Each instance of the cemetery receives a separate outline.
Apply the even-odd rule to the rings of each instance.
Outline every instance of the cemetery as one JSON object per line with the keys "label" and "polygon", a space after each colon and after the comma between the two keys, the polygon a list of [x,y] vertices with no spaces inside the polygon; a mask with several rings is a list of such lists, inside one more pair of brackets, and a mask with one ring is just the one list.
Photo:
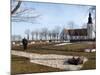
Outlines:
{"label": "cemetery", "polygon": [[[43,4],[36,2],[26,2],[17,0],[19,1],[17,2],[17,4],[15,0],[16,6],[13,6],[12,11],[11,9],[12,22],[12,26],[11,45],[11,73],[12,75],[21,74],[26,74],[48,72],[54,72],[71,71],[88,70],[92,69],[96,69],[96,34],[95,11],[95,6],[83,6],[71,5],[51,3],[41,3]],[[88,12],[88,14],[84,14]],[[42,14],[42,15],[39,14],[43,13]],[[39,21],[39,23],[36,22]],[[75,14],[72,13],[74,12]],[[59,10],[58,8],[59,6]],[[20,7],[20,11],[19,9]],[[94,10],[94,14],[93,12]],[[75,24],[74,22],[75,20]]]}
{"label": "cemetery", "polygon": [[[96,51],[92,52],[85,52],[84,49],[92,49],[93,47],[94,46],[95,46],[95,42],[90,43],[84,42],[80,42],[82,43],[74,43],[62,45],[56,46],[55,47],[56,43],[48,43],[44,44],[43,42],[43,44],[39,43],[30,45],[29,44],[27,50],[23,50],[23,49],[22,45],[18,46],[16,46],[12,47],[12,49],[11,54],[17,56],[17,57],[21,57],[28,58],[28,62],[25,58],[24,62],[23,60],[18,61],[20,60],[18,59],[17,61],[13,60],[11,61],[13,61],[12,64],[13,69],[17,70],[20,66],[15,66],[13,63],[17,63],[16,64],[20,63],[20,65],[24,65],[20,62],[22,61],[25,64],[27,62],[31,64],[37,64],[42,65],[48,68],[48,67],[52,68],[50,70],[46,69],[43,69],[42,72],[61,71],[65,71],[70,70],[68,71],[77,70],[93,69],[95,69],[96,65],[95,66],[96,55]],[[40,72],[40,70],[36,71],[35,71],[35,67],[34,69],[32,69],[29,71],[35,72]],[[24,69],[28,69],[26,68],[22,68],[22,72],[19,73],[23,73]],[[27,71],[29,74],[30,72]],[[75,57],[75,59],[72,58]],[[80,60],[77,59],[81,58],[80,59]],[[15,70],[14,72],[16,73]],[[24,72],[26,73],[26,71]],[[39,69],[39,66],[38,67]],[[94,45],[93,44],[94,43]]]}

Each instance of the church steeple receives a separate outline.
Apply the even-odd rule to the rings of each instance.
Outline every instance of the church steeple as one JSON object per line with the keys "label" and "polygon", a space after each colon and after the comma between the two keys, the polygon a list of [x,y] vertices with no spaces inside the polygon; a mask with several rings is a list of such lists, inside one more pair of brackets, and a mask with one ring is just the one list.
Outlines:
{"label": "church steeple", "polygon": [[91,13],[89,11],[88,23],[88,24],[92,24],[92,20]]}
{"label": "church steeple", "polygon": [[89,14],[87,26],[87,33],[88,39],[92,39],[93,37],[93,24],[91,14],[90,12]]}

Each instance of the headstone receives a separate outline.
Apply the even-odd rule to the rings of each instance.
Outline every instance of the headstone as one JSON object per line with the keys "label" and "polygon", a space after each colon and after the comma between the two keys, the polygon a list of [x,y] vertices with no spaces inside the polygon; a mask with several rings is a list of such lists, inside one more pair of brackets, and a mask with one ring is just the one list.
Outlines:
{"label": "headstone", "polygon": [[13,45],[15,45],[15,42],[12,42]]}

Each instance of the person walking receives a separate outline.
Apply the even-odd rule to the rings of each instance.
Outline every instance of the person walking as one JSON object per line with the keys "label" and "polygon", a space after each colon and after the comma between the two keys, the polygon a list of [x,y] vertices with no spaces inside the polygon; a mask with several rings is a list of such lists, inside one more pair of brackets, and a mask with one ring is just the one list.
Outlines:
{"label": "person walking", "polygon": [[29,41],[25,38],[22,39],[23,49],[26,50],[27,48],[28,42]]}

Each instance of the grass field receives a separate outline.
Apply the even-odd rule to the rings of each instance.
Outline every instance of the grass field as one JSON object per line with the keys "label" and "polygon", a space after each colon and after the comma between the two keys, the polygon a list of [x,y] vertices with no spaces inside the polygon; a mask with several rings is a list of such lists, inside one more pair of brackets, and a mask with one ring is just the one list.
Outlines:
{"label": "grass field", "polygon": [[[52,54],[67,55],[80,56],[84,56],[88,58],[88,61],[84,64],[82,69],[80,70],[82,70],[96,69],[96,52],[92,53],[87,53],[83,51],[85,48],[94,48],[95,46],[95,44],[81,43],[73,43],[75,44],[71,44],[62,46],[54,46],[54,44],[36,44],[28,46],[28,48],[29,49],[25,50],[25,52],[35,53],[46,54]],[[28,62],[22,63],[25,61],[17,61],[13,58],[17,58],[13,56],[12,57],[12,64],[10,65],[14,65],[12,67],[12,72],[15,73],[23,73],[30,72],[28,73],[35,72],[45,72],[56,71],[60,71],[62,70],[51,68],[50,66],[49,68],[45,66],[34,64],[32,64]],[[20,64],[19,65],[21,65],[19,66],[24,68],[26,67],[28,68],[32,66],[34,67],[27,70],[21,71],[23,70],[17,69],[16,69],[16,65]],[[13,50],[17,50],[24,51],[23,48],[22,50],[22,46],[17,46],[19,47],[12,47]],[[17,59],[21,59],[20,57]],[[35,67],[36,69],[33,68]],[[18,66],[17,67],[19,68]]]}
{"label": "grass field", "polygon": [[[46,50],[45,52],[48,52],[49,50],[52,51],[59,51],[72,52],[82,52],[85,50],[83,49],[90,48],[95,48],[95,42],[94,44],[82,43],[75,43],[61,46],[53,46],[56,44],[52,43],[54,44],[50,44],[46,43],[48,44],[39,44],[29,45],[27,50],[25,51],[32,51],[43,50],[43,51]],[[23,47],[21,46],[15,46],[13,47],[12,45],[12,50],[23,50]],[[42,51],[38,51],[40,52]]]}
{"label": "grass field", "polygon": [[12,59],[11,62],[12,60],[11,67],[11,75],[22,74],[34,73],[47,72],[55,72],[62,71],[62,70],[55,68],[45,66],[33,63],[30,63],[28,58],[16,56],[14,55],[12,55]]}

